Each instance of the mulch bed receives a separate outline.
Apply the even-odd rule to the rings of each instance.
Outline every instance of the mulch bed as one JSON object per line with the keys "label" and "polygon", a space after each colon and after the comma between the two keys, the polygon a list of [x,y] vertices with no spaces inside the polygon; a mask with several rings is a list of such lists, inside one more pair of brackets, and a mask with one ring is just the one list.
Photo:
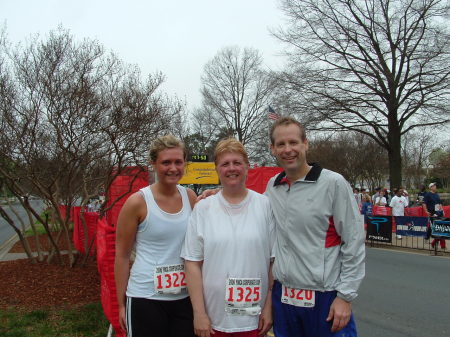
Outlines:
{"label": "mulch bed", "polygon": [[[68,265],[68,261],[67,256],[63,256],[64,266],[56,262],[56,258],[52,263],[40,262],[34,265],[27,259],[0,262],[0,309],[11,308],[27,310],[33,310],[48,307],[71,307],[89,303],[100,301],[100,281],[96,263],[92,257],[88,258],[88,262],[84,267],[80,266],[82,258],[78,258],[78,264],[71,269]],[[24,251],[19,241],[9,252],[15,253]],[[44,234],[39,239],[42,246],[48,247],[48,241]],[[62,250],[66,248],[62,245],[60,245]],[[31,246],[34,239],[29,241]]]}

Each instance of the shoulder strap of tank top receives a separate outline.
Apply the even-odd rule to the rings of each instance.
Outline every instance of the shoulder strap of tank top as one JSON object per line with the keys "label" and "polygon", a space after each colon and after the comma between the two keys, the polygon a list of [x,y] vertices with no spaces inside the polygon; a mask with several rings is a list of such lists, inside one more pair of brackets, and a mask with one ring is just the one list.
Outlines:
{"label": "shoulder strap of tank top", "polygon": [[140,193],[141,192],[143,196],[147,206],[147,210],[149,210],[150,206],[151,206],[155,203],[152,192],[150,186],[143,187],[145,188],[140,189]]}
{"label": "shoulder strap of tank top", "polygon": [[183,208],[188,208],[189,210],[191,209],[190,202],[187,192],[187,189],[184,187],[180,185],[177,185],[179,191],[182,197],[182,200]]}

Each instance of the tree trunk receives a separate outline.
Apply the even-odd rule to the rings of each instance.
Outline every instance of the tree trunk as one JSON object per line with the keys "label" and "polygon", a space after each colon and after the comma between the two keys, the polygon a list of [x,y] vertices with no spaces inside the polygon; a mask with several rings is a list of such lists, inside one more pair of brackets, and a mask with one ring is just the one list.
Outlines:
{"label": "tree trunk", "polygon": [[85,217],[85,211],[86,205],[82,204],[80,214],[80,218],[83,228],[83,242],[84,250],[85,254],[87,254],[89,242],[88,235],[88,228]]}
{"label": "tree trunk", "polygon": [[[52,247],[56,250],[58,261],[62,263],[62,261],[60,253],[56,243],[55,242],[52,236],[51,231],[48,224],[48,217],[47,213],[46,216],[45,220],[33,209],[29,203],[28,199],[26,197],[25,202],[26,206],[34,216],[37,220],[41,222],[46,230],[47,236]],[[46,260],[49,262],[49,259]]]}
{"label": "tree trunk", "polygon": [[36,264],[36,260],[33,256],[27,240],[25,238],[17,226],[15,226],[14,222],[9,216],[4,209],[0,206],[0,214],[8,223],[14,230],[17,234],[20,240],[27,255],[27,256],[33,264]]}
{"label": "tree trunk", "polygon": [[31,262],[32,264],[36,264],[37,262],[35,257],[34,257],[26,237],[25,238],[19,230],[18,232],[16,232],[19,237],[20,242],[21,242],[26,254],[28,258]]}
{"label": "tree trunk", "polygon": [[28,216],[30,227],[32,228],[33,234],[35,240],[36,248],[37,253],[38,261],[41,262],[44,260],[44,257],[42,253],[42,249],[40,244],[39,235],[36,228],[33,217],[31,213],[27,208],[26,211]]}
{"label": "tree trunk", "polygon": [[402,168],[401,145],[401,139],[400,132],[397,128],[389,131],[389,143],[390,147],[388,151],[389,169],[390,189],[396,188],[402,186]]}

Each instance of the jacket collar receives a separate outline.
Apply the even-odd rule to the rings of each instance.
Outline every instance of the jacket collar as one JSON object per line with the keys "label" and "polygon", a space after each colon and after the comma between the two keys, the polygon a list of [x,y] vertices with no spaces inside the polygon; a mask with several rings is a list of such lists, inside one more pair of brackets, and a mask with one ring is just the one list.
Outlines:
{"label": "jacket collar", "polygon": [[[304,179],[305,182],[316,182],[321,174],[322,168],[318,163],[311,163],[313,164],[308,164],[312,166],[312,167]],[[276,186],[281,185],[284,183],[289,183],[286,176],[286,172],[284,171],[279,174],[278,175],[275,180],[273,186]]]}

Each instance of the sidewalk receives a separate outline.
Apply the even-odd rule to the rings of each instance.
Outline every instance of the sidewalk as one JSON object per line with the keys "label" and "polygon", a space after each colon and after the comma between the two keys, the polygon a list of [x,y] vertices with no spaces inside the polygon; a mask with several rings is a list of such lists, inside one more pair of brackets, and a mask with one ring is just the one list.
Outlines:
{"label": "sidewalk", "polygon": [[15,244],[15,243],[19,241],[19,238],[17,234],[13,234],[15,235],[12,237],[3,244],[0,247],[0,261],[8,261],[27,258],[27,257],[26,253],[8,253],[11,249]]}
{"label": "sidewalk", "polygon": [[[9,252],[14,245],[20,241],[16,233],[13,237],[12,237],[0,247],[0,262],[5,261],[10,261],[22,259],[27,259],[28,257],[26,253],[9,253]],[[59,252],[62,254],[66,254],[69,252],[66,250],[64,250]],[[48,255],[48,252],[45,251],[41,253],[44,255]],[[33,256],[37,257],[37,252],[33,252]],[[75,250],[74,253],[76,252]]]}

